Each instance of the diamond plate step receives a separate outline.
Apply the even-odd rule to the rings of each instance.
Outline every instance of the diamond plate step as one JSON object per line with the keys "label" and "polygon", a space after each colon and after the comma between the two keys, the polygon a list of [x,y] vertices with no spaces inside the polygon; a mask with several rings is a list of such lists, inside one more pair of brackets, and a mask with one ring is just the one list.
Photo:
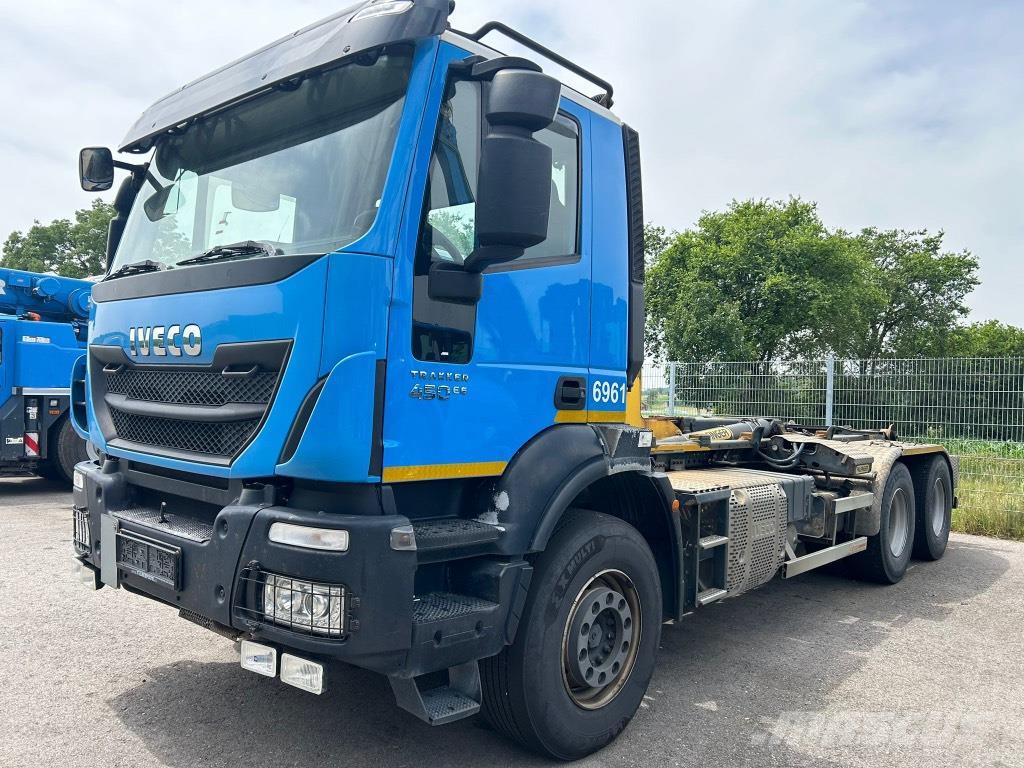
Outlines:
{"label": "diamond plate step", "polygon": [[480,711],[482,698],[479,666],[476,660],[448,667],[448,684],[426,690],[420,689],[415,679],[390,676],[389,680],[399,706],[430,725],[442,725],[471,716]]}
{"label": "diamond plate step", "polygon": [[499,540],[504,532],[502,528],[475,520],[458,518],[439,519],[413,522],[418,556],[421,562],[452,559],[476,555],[489,545]]}
{"label": "diamond plate step", "polygon": [[477,597],[441,592],[429,594],[415,598],[413,606],[413,622],[419,624],[423,624],[459,618],[476,612],[489,611],[495,607],[495,603]]}
{"label": "diamond plate step", "polygon": [[473,715],[480,711],[481,704],[468,696],[447,686],[443,686],[421,693],[423,706],[431,725],[441,725]]}
{"label": "diamond plate step", "polygon": [[712,588],[700,592],[697,597],[697,604],[702,607],[726,597],[728,594],[728,590],[716,588]]}
{"label": "diamond plate step", "polygon": [[699,545],[701,550],[709,550],[726,544],[729,540],[727,536],[719,535],[709,535],[699,539]]}

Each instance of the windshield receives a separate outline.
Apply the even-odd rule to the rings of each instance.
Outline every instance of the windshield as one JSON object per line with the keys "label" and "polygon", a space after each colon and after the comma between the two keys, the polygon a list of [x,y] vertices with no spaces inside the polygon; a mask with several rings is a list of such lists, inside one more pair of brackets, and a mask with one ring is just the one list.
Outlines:
{"label": "windshield", "polygon": [[350,243],[366,233],[376,217],[402,111],[411,67],[411,51],[403,47],[360,55],[357,60],[334,69],[298,79],[211,116],[161,140],[149,165],[149,175],[133,206],[111,268],[111,274],[126,265],[149,260],[168,268],[218,247],[252,240],[269,244],[265,251],[252,247],[240,255],[327,253]]}

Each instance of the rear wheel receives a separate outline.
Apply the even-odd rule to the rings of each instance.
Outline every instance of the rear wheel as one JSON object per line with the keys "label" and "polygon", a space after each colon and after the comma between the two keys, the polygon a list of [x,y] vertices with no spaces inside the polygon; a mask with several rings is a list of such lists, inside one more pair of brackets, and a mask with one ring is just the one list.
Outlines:
{"label": "rear wheel", "polygon": [[917,464],[912,472],[916,496],[916,529],[913,553],[917,559],[936,560],[942,557],[946,548],[950,531],[953,493],[950,469],[945,459],[937,455]]}
{"label": "rear wheel", "polygon": [[614,517],[587,511],[572,511],[539,557],[515,643],[482,664],[484,714],[497,730],[534,750],[558,759],[573,760],[594,752],[612,741],[628,724],[641,703],[652,675],[660,636],[662,613],[660,584],[657,567],[647,543],[635,529]]}
{"label": "rear wheel", "polygon": [[37,468],[37,473],[47,479],[70,484],[73,478],[74,468],[78,463],[89,458],[85,441],[81,439],[65,415],[51,429],[47,460]]}
{"label": "rear wheel", "polygon": [[867,550],[849,559],[854,573],[861,578],[882,583],[894,584],[901,580],[907,569],[914,543],[916,518],[915,491],[910,472],[904,464],[898,462],[892,467],[882,494],[879,534],[868,538]]}

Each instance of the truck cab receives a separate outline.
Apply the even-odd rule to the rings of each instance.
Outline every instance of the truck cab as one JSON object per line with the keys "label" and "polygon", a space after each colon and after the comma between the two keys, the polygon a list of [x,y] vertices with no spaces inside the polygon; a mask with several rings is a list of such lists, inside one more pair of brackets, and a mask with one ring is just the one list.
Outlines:
{"label": "truck cab", "polygon": [[[651,422],[641,418],[638,373],[643,359],[643,218],[638,136],[613,113],[610,84],[500,23],[466,34],[449,26],[449,0],[362,2],[173,92],[145,112],[118,147],[143,162],[116,161],[106,148],[83,149],[80,171],[85,189],[110,188],[116,167],[128,171],[116,196],[109,275],[94,287],[89,349],[74,374],[76,424],[104,454],[75,472],[75,554],[87,580],[162,602],[187,619],[240,642],[242,667],[318,694],[326,686],[327,660],[338,659],[388,675],[399,706],[435,726],[483,711],[496,728],[538,751],[566,759],[589,753],[613,739],[639,706],[651,676],[662,623],[759,584],[803,556],[802,569],[864,552],[888,513],[873,513],[872,456],[848,448],[842,434],[788,431],[776,423],[718,425]],[[589,98],[545,74],[538,61],[552,61],[590,81],[600,93]],[[482,41],[495,32],[529,47],[536,59],[507,56]],[[893,554],[885,577],[898,581],[906,548]],[[724,464],[750,467],[740,478],[715,475]],[[912,497],[902,533],[914,542]],[[903,450],[895,447],[875,467],[892,465]],[[727,546],[743,525],[742,549]]]}
{"label": "truck cab", "polygon": [[0,268],[0,475],[38,474],[70,485],[75,464],[87,458],[86,444],[75,432],[69,420],[71,369],[86,348],[91,282]]}

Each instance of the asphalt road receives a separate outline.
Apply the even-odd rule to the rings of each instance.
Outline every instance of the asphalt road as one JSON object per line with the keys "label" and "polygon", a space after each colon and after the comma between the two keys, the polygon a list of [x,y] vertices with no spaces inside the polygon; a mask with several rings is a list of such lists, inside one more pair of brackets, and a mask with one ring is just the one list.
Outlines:
{"label": "asphalt road", "polygon": [[[615,744],[579,764],[593,766],[974,766],[1024,766],[1024,544],[955,535],[945,558],[937,563],[915,563],[901,585],[883,588],[814,572],[713,606],[664,631],[658,668],[642,710]],[[230,642],[178,618],[173,610],[118,590],[87,590],[72,574],[68,493],[39,479],[0,481],[0,766],[132,766],[424,766],[544,765],[548,762],[519,750],[473,719],[433,730],[395,707],[386,679],[343,665],[328,670],[328,691],[320,698],[241,670]]]}

